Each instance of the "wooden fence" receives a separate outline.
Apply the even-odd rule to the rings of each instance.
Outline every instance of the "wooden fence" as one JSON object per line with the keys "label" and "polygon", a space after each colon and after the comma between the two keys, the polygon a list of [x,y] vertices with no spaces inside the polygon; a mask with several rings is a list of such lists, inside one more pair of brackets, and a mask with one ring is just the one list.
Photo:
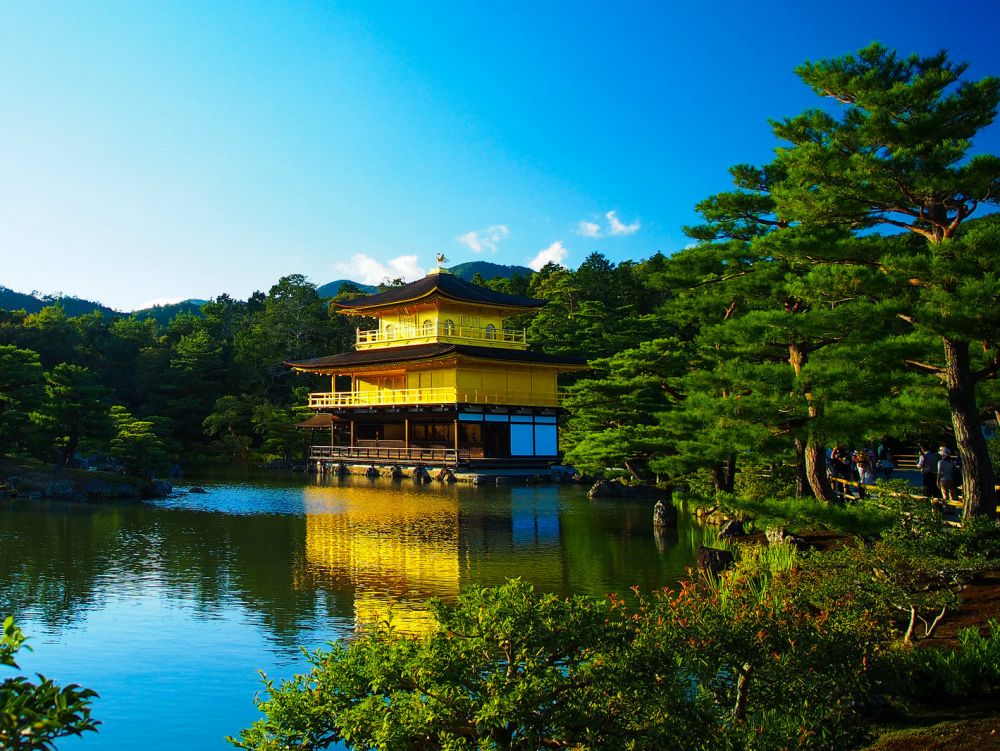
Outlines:
{"label": "wooden fence", "polygon": [[[876,485],[865,485],[859,482],[840,478],[830,478],[831,484],[840,501],[851,501],[868,496],[877,497],[881,495],[890,495],[894,497],[900,497],[904,494],[890,492],[880,488]],[[964,504],[962,500],[947,501],[935,498],[928,498],[925,494],[915,492],[904,496],[919,501],[927,501],[940,504],[957,515],[958,519],[950,520],[947,523],[960,525],[964,510]],[[995,488],[1000,494],[1000,484]],[[959,497],[962,492],[959,488]],[[1000,505],[997,510],[1000,512]]]}

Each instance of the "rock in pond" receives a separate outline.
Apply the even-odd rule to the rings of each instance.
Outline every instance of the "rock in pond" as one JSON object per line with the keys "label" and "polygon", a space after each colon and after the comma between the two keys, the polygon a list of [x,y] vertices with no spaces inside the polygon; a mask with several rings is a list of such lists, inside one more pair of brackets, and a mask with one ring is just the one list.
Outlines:
{"label": "rock in pond", "polygon": [[151,480],[148,490],[148,496],[155,498],[164,498],[170,495],[173,490],[172,484],[165,480]]}
{"label": "rock in pond", "polygon": [[654,506],[653,515],[653,524],[655,528],[676,528],[678,520],[678,511],[673,505],[665,504],[661,498]]}
{"label": "rock in pond", "polygon": [[745,534],[744,525],[742,521],[737,519],[731,519],[724,524],[718,535],[719,539],[730,539],[741,536]]}

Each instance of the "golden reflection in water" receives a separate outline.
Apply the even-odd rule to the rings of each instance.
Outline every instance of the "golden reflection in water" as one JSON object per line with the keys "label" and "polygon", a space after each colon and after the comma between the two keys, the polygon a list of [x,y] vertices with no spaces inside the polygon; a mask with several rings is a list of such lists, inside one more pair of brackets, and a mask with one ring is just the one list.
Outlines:
{"label": "golden reflection in water", "polygon": [[399,632],[421,636],[433,629],[434,622],[425,601],[433,597],[453,599],[460,589],[458,498],[435,489],[357,486],[325,487],[310,486],[305,489],[306,508],[306,559],[312,574],[353,590],[355,626],[386,618],[391,613],[392,623]]}

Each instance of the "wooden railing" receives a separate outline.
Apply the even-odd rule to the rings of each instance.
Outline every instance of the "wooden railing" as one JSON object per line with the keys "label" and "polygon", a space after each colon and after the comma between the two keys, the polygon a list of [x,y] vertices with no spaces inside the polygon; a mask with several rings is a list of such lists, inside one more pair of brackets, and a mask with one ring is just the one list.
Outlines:
{"label": "wooden railing", "polygon": [[315,460],[374,462],[379,463],[396,462],[421,464],[422,463],[453,466],[470,458],[469,452],[452,449],[413,447],[358,446],[348,447],[311,446],[310,458]]}
{"label": "wooden railing", "polygon": [[356,330],[356,348],[361,349],[369,348],[377,345],[427,343],[444,340],[468,340],[500,347],[523,349],[527,346],[526,329],[487,328],[441,323],[430,326],[414,326],[396,327],[392,329]]}
{"label": "wooden railing", "polygon": [[559,402],[558,394],[540,394],[528,391],[512,391],[460,390],[455,387],[434,387],[410,389],[382,389],[375,391],[351,391],[310,394],[308,407],[315,408],[405,405],[470,403],[524,406],[557,406]]}
{"label": "wooden railing", "polygon": [[[856,481],[833,477],[829,479],[835,492],[841,501],[851,501],[860,497],[871,496],[876,497],[880,494],[888,492],[875,485],[866,485]],[[938,498],[929,498],[921,492],[914,492],[907,497],[920,501],[932,502],[957,511],[959,519],[963,516],[964,508],[964,503],[961,499],[961,489],[958,489],[959,500],[946,501]],[[1000,495],[1000,484],[994,487]],[[901,496],[897,493],[889,493],[897,497]],[[1000,514],[1000,504],[996,509]],[[960,521],[951,523],[960,524]]]}

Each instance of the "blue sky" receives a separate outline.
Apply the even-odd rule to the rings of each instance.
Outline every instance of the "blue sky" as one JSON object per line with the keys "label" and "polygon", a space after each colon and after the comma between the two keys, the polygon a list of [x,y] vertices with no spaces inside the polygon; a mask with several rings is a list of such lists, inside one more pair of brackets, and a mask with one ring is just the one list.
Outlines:
{"label": "blue sky", "polygon": [[[615,261],[681,249],[696,201],[727,187],[730,164],[766,162],[775,144],[766,120],[794,114],[819,102],[792,73],[799,62],[852,52],[874,40],[908,54],[950,50],[952,59],[970,62],[969,79],[999,74],[1000,3],[972,0],[953,12],[926,0],[813,3],[761,2],[555,3],[30,2],[0,3],[0,284],[22,291],[66,292],[127,310],[155,301],[264,291],[282,275],[302,272],[318,285],[342,276],[373,283],[387,276],[418,277],[441,251],[454,263],[478,259],[527,265],[553,258],[573,268],[595,250]],[[995,124],[978,139],[976,151],[1000,153],[1000,132]]]}

